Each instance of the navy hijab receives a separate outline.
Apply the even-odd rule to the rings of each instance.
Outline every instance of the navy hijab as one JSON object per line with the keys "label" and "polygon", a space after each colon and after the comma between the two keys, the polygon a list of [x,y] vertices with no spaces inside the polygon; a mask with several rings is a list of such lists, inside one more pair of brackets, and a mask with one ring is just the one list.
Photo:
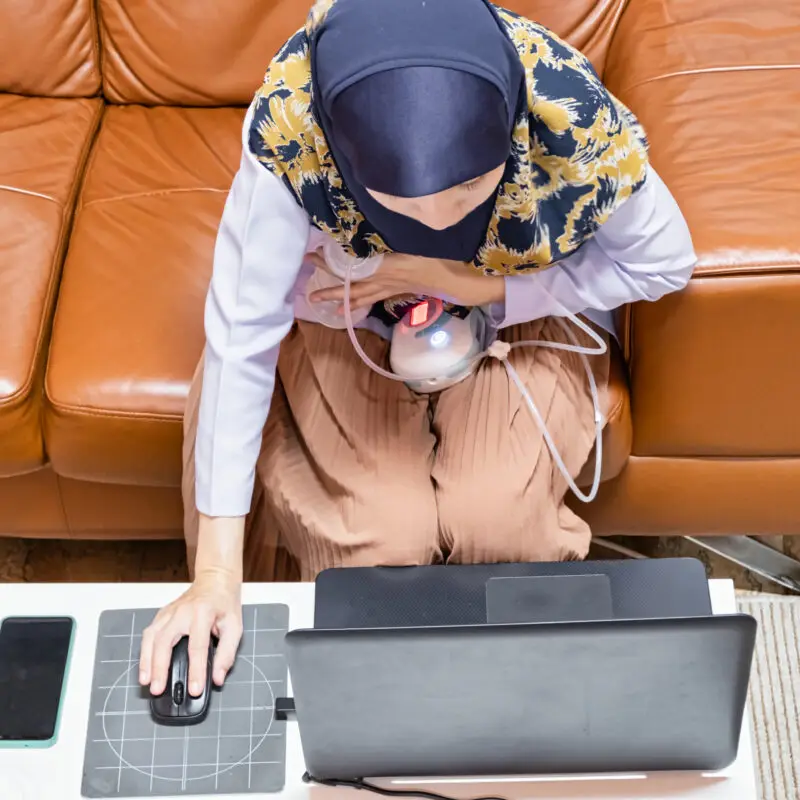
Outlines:
{"label": "navy hijab", "polygon": [[480,176],[506,162],[510,156],[512,132],[520,105],[524,100],[524,71],[517,53],[486,0],[338,0],[311,42],[312,79],[314,86],[314,111],[342,178],[364,216],[392,250],[414,255],[471,262],[482,243],[494,209],[496,193],[453,227],[443,231],[434,230],[406,216],[389,211],[371,196],[366,189],[402,197],[418,197],[437,193]]}

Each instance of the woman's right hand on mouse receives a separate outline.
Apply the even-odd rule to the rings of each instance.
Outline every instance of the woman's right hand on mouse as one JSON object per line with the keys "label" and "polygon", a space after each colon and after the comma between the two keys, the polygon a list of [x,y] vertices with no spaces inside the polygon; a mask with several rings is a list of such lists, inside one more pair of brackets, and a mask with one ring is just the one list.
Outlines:
{"label": "woman's right hand on mouse", "polygon": [[213,682],[220,687],[234,663],[242,632],[241,594],[244,520],[239,518],[210,518],[201,516],[194,582],[184,594],[158,612],[152,623],[143,631],[139,665],[139,683],[150,687],[151,694],[158,695],[165,690],[173,648],[183,636],[189,635],[189,695],[198,696],[205,686],[209,644],[212,633],[218,640],[213,666]]}

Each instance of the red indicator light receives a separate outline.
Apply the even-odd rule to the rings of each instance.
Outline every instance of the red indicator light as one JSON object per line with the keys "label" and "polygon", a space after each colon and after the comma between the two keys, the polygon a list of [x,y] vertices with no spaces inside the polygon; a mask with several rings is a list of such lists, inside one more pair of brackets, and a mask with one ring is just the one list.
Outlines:
{"label": "red indicator light", "polygon": [[428,319],[429,304],[427,301],[414,307],[411,312],[410,324],[412,328],[425,324]]}

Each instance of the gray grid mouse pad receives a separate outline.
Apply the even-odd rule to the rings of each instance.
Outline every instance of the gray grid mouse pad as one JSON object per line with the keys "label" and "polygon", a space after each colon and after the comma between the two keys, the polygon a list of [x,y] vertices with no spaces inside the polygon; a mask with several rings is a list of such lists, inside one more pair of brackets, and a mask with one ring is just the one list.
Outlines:
{"label": "gray grid mouse pad", "polygon": [[286,694],[287,667],[284,655],[284,636],[288,628],[289,611],[286,605],[251,605],[243,607],[244,633],[236,661],[222,689],[213,691],[208,716],[199,724],[178,727],[156,724],[149,711],[149,689],[138,686],[138,655],[142,631],[154,617],[156,609],[110,610],[101,614],[96,648],[81,795],[91,798],[137,797],[280,792],[285,782],[286,723],[274,721],[275,698]]}

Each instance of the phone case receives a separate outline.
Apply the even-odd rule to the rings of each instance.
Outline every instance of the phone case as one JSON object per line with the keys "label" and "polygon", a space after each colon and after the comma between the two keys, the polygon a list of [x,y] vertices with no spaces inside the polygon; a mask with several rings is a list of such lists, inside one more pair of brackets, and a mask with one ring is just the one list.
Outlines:
{"label": "phone case", "polygon": [[[45,749],[53,746],[57,742],[59,733],[64,702],[68,685],[77,623],[73,616],[63,615],[58,619],[67,619],[71,621],[72,625],[59,702],[53,734],[48,740],[0,740],[0,749]],[[0,624],[7,619],[3,618]]]}

